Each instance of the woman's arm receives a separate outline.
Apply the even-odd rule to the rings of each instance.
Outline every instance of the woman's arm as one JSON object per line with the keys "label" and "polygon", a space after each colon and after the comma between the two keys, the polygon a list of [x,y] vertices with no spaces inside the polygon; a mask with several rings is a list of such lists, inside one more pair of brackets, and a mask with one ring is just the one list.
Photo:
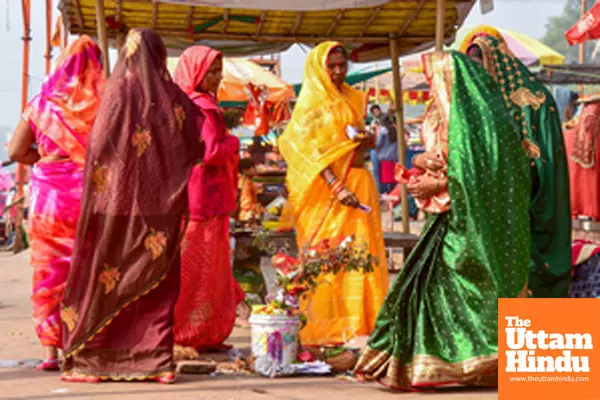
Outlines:
{"label": "woman's arm", "polygon": [[211,111],[205,112],[205,119],[202,128],[201,134],[205,144],[205,151],[203,161],[204,164],[210,166],[222,166],[228,163],[231,159],[239,150],[240,146],[240,142],[238,138],[232,135],[228,135],[223,139],[219,140],[218,132],[225,127],[216,119],[218,118],[216,113]]}
{"label": "woman's arm", "polygon": [[40,158],[38,151],[31,146],[35,143],[34,134],[28,122],[22,119],[21,119],[13,134],[13,137],[9,145],[9,149],[8,150],[10,159],[25,165],[34,165]]}
{"label": "woman's arm", "polygon": [[360,203],[357,197],[341,183],[329,167],[321,172],[320,177],[325,181],[329,188],[336,197],[343,205],[355,208],[359,207]]}

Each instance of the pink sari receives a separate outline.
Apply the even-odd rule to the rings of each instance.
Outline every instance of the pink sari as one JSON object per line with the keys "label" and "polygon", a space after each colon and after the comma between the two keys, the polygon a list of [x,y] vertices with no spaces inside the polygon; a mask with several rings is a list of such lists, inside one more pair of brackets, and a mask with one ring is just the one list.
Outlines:
{"label": "pink sari", "polygon": [[31,264],[34,270],[32,299],[33,305],[33,317],[38,337],[44,346],[62,347],[61,332],[60,306],[69,272],[79,214],[83,183],[83,167],[88,136],[95,118],[104,84],[100,49],[88,38],[84,36],[72,44],[59,59],[54,71],[46,80],[39,95],[31,101],[23,116],[33,130],[40,157],[53,156],[62,157],[64,161],[38,162],[33,169],[31,179],[29,230],[31,246]]}

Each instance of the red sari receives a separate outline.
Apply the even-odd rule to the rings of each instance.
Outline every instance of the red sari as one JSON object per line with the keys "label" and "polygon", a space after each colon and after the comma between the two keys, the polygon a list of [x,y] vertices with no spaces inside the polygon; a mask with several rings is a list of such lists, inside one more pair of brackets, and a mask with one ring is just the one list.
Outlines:
{"label": "red sari", "polygon": [[213,95],[201,93],[194,91],[202,81],[214,61],[222,54],[208,47],[196,46],[185,51],[182,55],[175,74],[175,81],[192,100],[205,116],[203,123],[199,128],[205,143],[205,156],[202,164],[194,167],[189,186],[190,223],[187,228],[182,248],[181,290],[175,309],[175,343],[181,345],[201,349],[220,348],[232,332],[236,317],[236,306],[245,299],[245,294],[234,278],[231,266],[229,239],[229,216],[236,208],[237,182],[237,166],[240,139],[227,133],[223,116]]}
{"label": "red sari", "polygon": [[65,360],[63,379],[70,381],[131,380],[151,379],[166,383],[173,382],[173,312],[179,289],[181,222],[187,211],[187,185],[191,168],[201,156],[201,145],[198,139],[197,124],[202,118],[188,98],[172,81],[166,69],[166,50],[159,36],[151,30],[130,30],[119,61],[107,86],[89,142],[85,172],[83,197],[71,269],[61,308]]}
{"label": "red sari", "polygon": [[565,144],[568,157],[571,186],[571,206],[573,219],[579,216],[591,217],[595,221],[600,221],[600,153],[597,148],[600,137],[600,101],[596,101],[584,105],[581,115],[571,123],[571,128],[565,131]]}

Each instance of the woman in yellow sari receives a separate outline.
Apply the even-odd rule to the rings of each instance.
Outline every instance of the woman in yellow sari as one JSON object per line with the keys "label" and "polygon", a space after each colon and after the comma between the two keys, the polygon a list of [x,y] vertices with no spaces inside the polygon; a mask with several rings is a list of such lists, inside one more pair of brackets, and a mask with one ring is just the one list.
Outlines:
{"label": "woman in yellow sari", "polygon": [[[297,243],[300,249],[313,245],[324,239],[354,235],[357,242],[367,245],[372,255],[378,258],[379,264],[372,273],[346,272],[323,277],[316,291],[303,300],[302,307],[309,321],[301,332],[302,345],[340,344],[372,332],[378,312],[388,290],[388,280],[378,192],[374,178],[364,166],[365,152],[375,143],[371,136],[352,140],[345,131],[349,125],[360,132],[364,127],[365,102],[363,94],[344,83],[347,71],[347,53],[338,42],[324,42],[309,52],[305,67],[303,85],[289,125],[280,139],[280,149],[288,165],[287,184],[296,226]],[[363,211],[359,205],[370,207],[370,212]]]}

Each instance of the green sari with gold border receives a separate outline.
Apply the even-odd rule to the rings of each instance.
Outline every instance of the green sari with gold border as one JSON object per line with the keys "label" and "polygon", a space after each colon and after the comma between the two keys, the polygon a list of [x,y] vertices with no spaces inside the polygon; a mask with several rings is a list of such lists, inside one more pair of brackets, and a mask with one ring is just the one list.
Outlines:
{"label": "green sari with gold border", "polygon": [[571,224],[570,187],[568,165],[560,116],[554,98],[542,83],[538,81],[524,64],[512,54],[505,42],[491,36],[487,35],[474,38],[471,43],[476,45],[482,50],[484,67],[500,85],[504,103],[510,108],[513,117],[529,150],[532,182],[532,193],[529,207],[530,211],[532,244],[530,255],[529,296],[537,298],[557,298],[568,297],[572,274],[571,257]]}
{"label": "green sari with gold border", "polygon": [[528,208],[531,185],[526,158],[517,129],[512,123],[497,85],[481,66],[459,52],[429,54],[423,57],[425,68],[442,121],[448,132],[448,189],[451,199],[451,211],[430,216],[417,245],[406,261],[382,307],[373,332],[355,370],[358,375],[369,380],[377,380],[388,387],[402,390],[459,383],[475,383],[487,375],[493,378],[497,371],[498,334],[497,313],[498,297],[517,297],[523,293],[527,283],[530,241]]}

